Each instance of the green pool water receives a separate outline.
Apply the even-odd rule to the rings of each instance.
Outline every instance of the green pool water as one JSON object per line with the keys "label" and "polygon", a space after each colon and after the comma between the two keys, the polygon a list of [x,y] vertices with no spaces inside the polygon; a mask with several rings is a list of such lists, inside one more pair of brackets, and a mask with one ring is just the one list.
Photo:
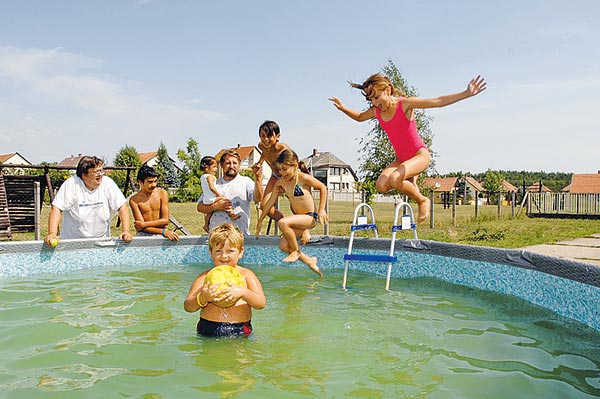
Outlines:
{"label": "green pool water", "polygon": [[600,333],[589,328],[512,297],[467,288],[432,279],[394,280],[392,292],[385,291],[383,278],[354,272],[349,279],[350,290],[341,290],[341,271],[331,271],[320,281],[306,268],[254,267],[265,288],[268,304],[264,310],[253,312],[254,335],[246,339],[205,339],[194,334],[198,315],[186,313],[181,304],[193,279],[207,265],[171,265],[147,270],[102,268],[95,271],[0,281],[0,398],[435,398],[590,398],[600,396]]}

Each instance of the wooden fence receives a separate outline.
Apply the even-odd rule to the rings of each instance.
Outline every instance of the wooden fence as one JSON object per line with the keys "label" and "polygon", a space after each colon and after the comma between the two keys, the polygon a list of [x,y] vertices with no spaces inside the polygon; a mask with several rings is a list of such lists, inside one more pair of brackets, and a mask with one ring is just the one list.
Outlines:
{"label": "wooden fence", "polygon": [[4,178],[0,170],[0,240],[5,239],[11,239],[12,237],[9,215],[8,208],[8,204],[6,192],[4,184]]}
{"label": "wooden fence", "polygon": [[563,193],[545,192],[537,193],[529,192],[527,200],[527,215],[537,217],[579,217],[600,218],[600,193]]}
{"label": "wooden fence", "polygon": [[36,218],[35,199],[35,183],[42,180],[43,176],[7,176],[4,176],[4,183],[10,219],[10,223],[12,232],[27,232],[34,231]]}

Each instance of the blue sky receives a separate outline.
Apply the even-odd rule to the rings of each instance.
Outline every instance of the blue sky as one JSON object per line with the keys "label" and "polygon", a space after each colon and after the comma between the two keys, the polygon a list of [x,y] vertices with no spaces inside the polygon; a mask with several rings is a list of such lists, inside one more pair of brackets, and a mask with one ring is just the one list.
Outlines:
{"label": "blue sky", "polygon": [[98,154],[111,162],[119,148],[130,144],[141,152],[155,151],[162,141],[173,158],[190,136],[198,141],[202,155],[214,154],[223,147],[258,144],[257,127],[268,118],[280,123],[283,139],[304,158],[314,149],[330,151],[357,168],[359,140],[373,125],[353,122],[333,107],[327,99],[337,95],[347,106],[362,109],[367,105],[358,91],[350,89],[346,80],[361,82],[392,59],[408,83],[417,88],[422,98],[462,91],[472,77],[481,73],[488,82],[488,89],[478,96],[445,108],[429,110],[439,173],[457,171],[481,172],[490,169],[596,173],[600,168],[600,4],[596,1],[415,1],[236,1],[218,2],[163,0],[121,0],[83,1],[7,0],[0,2],[0,153],[19,152],[33,163],[59,161],[70,154]]}

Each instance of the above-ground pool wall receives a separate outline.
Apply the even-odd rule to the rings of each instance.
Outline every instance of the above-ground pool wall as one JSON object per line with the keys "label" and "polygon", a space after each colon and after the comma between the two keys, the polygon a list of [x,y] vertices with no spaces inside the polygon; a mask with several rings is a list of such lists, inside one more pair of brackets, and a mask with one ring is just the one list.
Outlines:
{"label": "above-ground pool wall", "polygon": [[[395,253],[399,260],[393,265],[391,287],[395,288],[393,278],[435,277],[456,284],[512,295],[549,309],[600,330],[600,268],[590,265],[521,251],[451,244],[421,240],[397,240]],[[176,244],[160,237],[140,237],[128,244],[115,240],[64,240],[56,249],[49,248],[40,241],[1,243],[0,248],[0,278],[20,277],[43,273],[61,273],[103,266],[150,266],[176,264],[210,263],[206,236],[185,236]],[[310,256],[318,256],[321,269],[340,269],[344,267],[343,255],[347,252],[348,237],[322,237],[304,248]],[[279,241],[278,237],[261,237],[257,239],[252,236],[246,238],[246,248],[242,265],[280,265],[284,255],[277,247]],[[353,245],[354,252],[367,252],[389,254],[390,239],[356,238]],[[387,264],[351,261],[349,279],[355,269],[384,276],[387,270]],[[298,261],[294,266],[303,267]]]}
{"label": "above-ground pool wall", "polygon": [[[395,247],[398,260],[393,266],[392,278],[435,277],[453,283],[515,296],[586,324],[600,331],[600,268],[592,265],[550,257],[521,250],[510,250],[486,247],[461,245],[421,240],[398,240]],[[387,245],[389,253],[390,240],[367,240],[354,240],[354,252],[369,250],[376,245],[380,250]],[[384,274],[383,269],[380,265],[376,274]],[[366,267],[371,268],[377,267],[372,264]],[[389,288],[393,289],[393,279]]]}

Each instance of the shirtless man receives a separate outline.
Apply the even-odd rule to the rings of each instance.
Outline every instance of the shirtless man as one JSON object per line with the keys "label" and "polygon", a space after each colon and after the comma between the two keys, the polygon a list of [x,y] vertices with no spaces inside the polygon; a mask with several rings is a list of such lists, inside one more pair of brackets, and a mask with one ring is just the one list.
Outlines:
{"label": "shirtless man", "polygon": [[167,229],[169,222],[168,193],[163,189],[157,187],[158,176],[155,169],[145,164],[140,167],[137,176],[137,180],[140,187],[139,192],[132,196],[129,201],[133,214],[135,220],[134,225],[138,235],[153,235],[160,234],[164,237],[172,241],[178,241],[179,237],[176,232]]}

